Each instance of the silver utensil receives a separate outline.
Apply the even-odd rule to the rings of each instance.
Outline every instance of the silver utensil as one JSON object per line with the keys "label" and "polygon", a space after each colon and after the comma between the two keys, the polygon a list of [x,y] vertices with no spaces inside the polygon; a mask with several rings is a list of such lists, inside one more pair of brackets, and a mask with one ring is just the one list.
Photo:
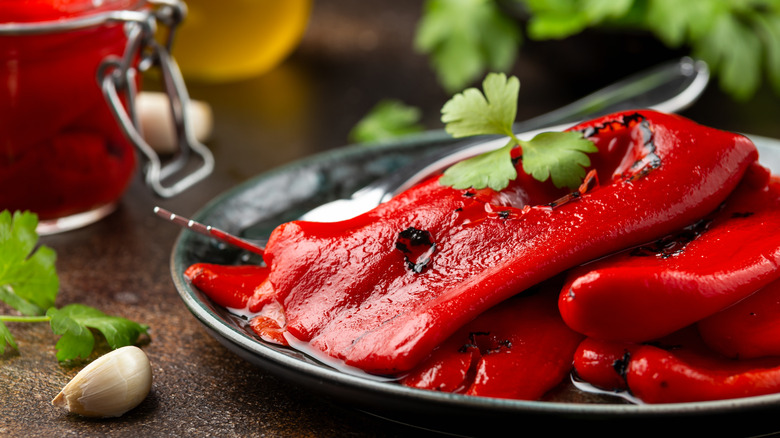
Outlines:
{"label": "silver utensil", "polygon": [[180,215],[175,214],[159,207],[154,207],[154,213],[162,218],[170,221],[177,225],[191,230],[203,235],[208,236],[237,247],[254,253],[262,256],[264,252],[263,247],[252,241],[235,236],[222,230],[190,219]]}

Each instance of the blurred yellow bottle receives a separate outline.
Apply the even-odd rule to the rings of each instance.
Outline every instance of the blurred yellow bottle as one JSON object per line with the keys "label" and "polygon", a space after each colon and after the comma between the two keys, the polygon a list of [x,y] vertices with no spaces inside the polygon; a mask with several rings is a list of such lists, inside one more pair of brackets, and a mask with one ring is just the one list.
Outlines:
{"label": "blurred yellow bottle", "polygon": [[172,52],[186,78],[205,81],[227,81],[243,79],[267,72],[283,61],[298,44],[305,30],[310,14],[311,0],[186,0],[188,11],[187,16],[178,31]]}

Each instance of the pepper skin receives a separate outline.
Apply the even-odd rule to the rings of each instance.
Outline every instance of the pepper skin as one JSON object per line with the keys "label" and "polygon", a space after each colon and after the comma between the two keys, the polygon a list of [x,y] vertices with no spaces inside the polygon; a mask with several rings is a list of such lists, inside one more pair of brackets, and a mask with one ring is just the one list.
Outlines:
{"label": "pepper skin", "polygon": [[558,291],[550,289],[535,293],[526,292],[510,299],[484,313],[451,336],[424,361],[401,380],[402,384],[415,388],[462,393],[480,396],[530,400],[537,400],[563,380],[570,372],[574,352],[583,337],[566,326],[559,316],[556,305]]}
{"label": "pepper skin", "polygon": [[[780,357],[748,360],[732,360],[721,356],[707,348],[692,325],[684,329],[651,344],[629,344],[611,341],[585,340],[575,356],[575,367],[578,375],[586,381],[585,375],[576,364],[589,361],[587,367],[598,379],[590,382],[596,387],[610,381],[609,373],[612,372],[614,381],[623,380],[630,393],[638,399],[646,403],[678,403],[728,399],[761,395],[780,392]],[[616,352],[624,351],[620,367],[613,367]],[[581,354],[590,358],[585,360],[577,356]],[[596,359],[604,359],[600,363]]]}
{"label": "pepper skin", "polygon": [[700,333],[706,344],[714,350],[728,357],[738,359],[748,359],[773,356],[780,356],[780,279],[771,283],[744,300],[701,321],[697,325]]}
{"label": "pepper skin", "polygon": [[199,263],[189,267],[184,274],[196,287],[202,291],[220,306],[235,309],[241,309],[245,308],[255,289],[267,277],[267,268],[253,265],[242,265],[236,266]]}
{"label": "pepper skin", "polygon": [[577,379],[588,383],[602,390],[619,392],[627,390],[627,385],[625,379],[625,374],[632,351],[638,348],[638,344],[624,342],[604,341],[592,338],[586,338],[579,345],[574,355],[573,362],[575,373]]}
{"label": "pepper skin", "polygon": [[523,174],[509,191],[496,194],[442,187],[434,177],[360,217],[336,223],[293,222],[281,225],[271,234],[264,258],[270,272],[247,306],[260,319],[270,319],[289,336],[310,344],[311,348],[373,374],[398,374],[411,370],[451,334],[478,315],[502,301],[573,266],[672,232],[715,209],[735,187],[747,168],[758,157],[754,145],[745,137],[704,127],[678,116],[643,111],[615,114],[576,126],[601,150],[593,159],[601,185],[569,198],[569,202],[549,204],[553,199],[518,202],[520,192],[546,192],[550,190],[526,190],[521,184],[543,187]]}
{"label": "pepper skin", "polygon": [[564,320],[573,329],[588,336],[602,339],[640,342],[660,337],[692,324],[733,304],[780,277],[780,234],[771,231],[780,228],[780,181],[769,182],[769,171],[755,163],[750,169],[743,181],[718,212],[689,227],[683,232],[644,246],[609,257],[573,270],[560,295],[559,308]]}

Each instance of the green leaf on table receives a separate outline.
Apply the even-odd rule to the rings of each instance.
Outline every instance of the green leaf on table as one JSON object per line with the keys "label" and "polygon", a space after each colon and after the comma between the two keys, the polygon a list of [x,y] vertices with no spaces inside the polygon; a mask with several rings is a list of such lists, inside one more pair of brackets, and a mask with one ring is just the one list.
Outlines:
{"label": "green leaf on table", "polygon": [[586,174],[586,169],[590,164],[590,159],[586,154],[599,151],[591,141],[584,138],[581,132],[548,132],[539,134],[529,141],[521,141],[523,171],[540,181],[544,181],[549,177],[557,188],[566,187],[573,189],[578,188]]}
{"label": "green leaf on table", "polygon": [[0,354],[4,354],[6,344],[10,345],[14,349],[18,349],[17,345],[12,335],[6,325],[0,320]]}
{"label": "green leaf on table", "polygon": [[121,347],[134,344],[142,334],[147,333],[148,327],[124,318],[108,315],[94,308],[79,304],[72,304],[59,309],[51,308],[46,314],[51,317],[50,323],[54,333],[62,336],[57,343],[57,359],[61,361],[73,359],[80,357],[85,358],[92,352],[94,345],[94,337],[90,329],[95,329],[103,335],[111,348],[115,349]]}
{"label": "green leaf on table", "polygon": [[462,88],[480,76],[486,69],[502,71],[507,70],[514,63],[521,40],[519,26],[511,19],[502,14],[495,1],[489,0],[429,0],[425,3],[423,14],[417,30],[414,43],[416,50],[429,55],[432,65],[438,76],[440,82],[447,91],[453,92]]}
{"label": "green leaf on table", "polygon": [[506,75],[502,73],[492,73],[487,75],[483,83],[484,94],[475,88],[469,88],[454,96],[443,106],[441,121],[446,124],[445,130],[454,137],[461,137],[496,134],[513,136],[512,127],[516,117],[518,95],[520,87],[520,81],[514,76],[507,79]]}
{"label": "green leaf on table", "polygon": [[38,240],[36,229],[38,221],[35,214],[28,212],[16,212],[12,215],[8,210],[0,212],[0,300],[25,315],[41,315],[50,307],[54,305],[59,286],[59,282],[55,267],[56,255],[52,249],[45,246],[36,247]]}
{"label": "green leaf on table", "polygon": [[419,108],[409,106],[397,100],[386,99],[381,101],[363,118],[353,128],[349,135],[351,142],[372,143],[390,140],[420,132],[425,128],[420,123],[422,114]]}

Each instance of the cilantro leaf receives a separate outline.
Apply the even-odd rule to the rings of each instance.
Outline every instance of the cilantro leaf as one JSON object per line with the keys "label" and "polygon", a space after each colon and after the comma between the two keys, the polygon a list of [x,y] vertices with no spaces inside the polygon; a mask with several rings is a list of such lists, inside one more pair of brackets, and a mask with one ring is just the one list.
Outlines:
{"label": "cilantro leaf", "polygon": [[422,115],[419,108],[406,105],[402,102],[388,99],[381,101],[371,109],[369,113],[358,122],[352,130],[349,135],[351,141],[367,143],[384,141],[423,131],[423,126],[419,124]]}
{"label": "cilantro leaf", "polygon": [[545,181],[549,176],[557,188],[566,187],[573,189],[578,188],[586,174],[585,170],[590,164],[590,158],[585,154],[599,151],[591,141],[585,139],[582,133],[576,132],[547,132],[539,134],[529,141],[521,141],[523,170],[528,174],[540,181]]}
{"label": "cilantro leaf", "polygon": [[37,216],[29,212],[16,212],[12,215],[6,210],[0,213],[0,299],[24,315],[41,315],[50,307],[54,305],[59,286],[59,282],[55,267],[56,253],[50,248],[43,246],[36,249],[38,237],[36,230],[37,224]]}
{"label": "cilantro leaf", "polygon": [[6,325],[0,320],[0,354],[4,354],[6,344],[10,345],[13,349],[18,349],[17,345],[12,335]]}
{"label": "cilantro leaf", "polygon": [[470,88],[450,99],[442,108],[442,120],[446,125],[445,130],[455,137],[496,134],[510,136],[510,142],[504,147],[460,162],[447,169],[439,180],[440,184],[458,189],[474,188],[481,189],[489,187],[498,192],[507,187],[510,181],[517,178],[517,172],[511,157],[512,148],[519,145],[522,149],[523,170],[541,182],[551,178],[555,186],[576,189],[586,174],[585,169],[591,163],[586,153],[596,152],[597,148],[579,132],[555,132],[539,134],[530,141],[519,140],[512,130],[516,115],[520,82],[515,76],[508,78],[504,74],[490,73],[483,82],[484,96],[478,89]]}
{"label": "cilantro leaf", "polygon": [[447,169],[439,181],[440,184],[458,189],[466,189],[472,187],[478,189],[489,187],[496,191],[500,191],[507,187],[510,181],[517,178],[517,172],[511,160],[511,151],[515,145],[513,139],[509,144],[499,149],[485,153],[470,159],[459,162]]}
{"label": "cilantro leaf", "polygon": [[94,308],[79,304],[72,304],[59,309],[51,308],[46,314],[51,317],[51,326],[54,333],[62,336],[57,343],[57,359],[61,361],[73,359],[80,357],[87,358],[94,348],[94,337],[90,329],[95,329],[102,333],[109,345],[114,349],[135,343],[141,334],[147,333],[148,327],[120,317],[110,316]]}
{"label": "cilantro leaf", "polygon": [[484,96],[477,88],[470,88],[454,96],[443,106],[441,121],[446,124],[445,130],[454,137],[463,137],[477,135],[499,134],[513,136],[512,125],[515,120],[517,109],[517,102],[520,85],[519,80],[513,76],[508,79],[504,73],[492,73],[487,75],[483,83]]}
{"label": "cilantro leaf", "polygon": [[462,88],[480,76],[486,69],[502,71],[507,69],[514,63],[521,40],[520,30],[515,22],[501,13],[496,3],[490,0],[428,0],[425,4],[423,14],[417,29],[414,44],[417,51],[428,55],[441,83],[446,90],[453,92]]}

